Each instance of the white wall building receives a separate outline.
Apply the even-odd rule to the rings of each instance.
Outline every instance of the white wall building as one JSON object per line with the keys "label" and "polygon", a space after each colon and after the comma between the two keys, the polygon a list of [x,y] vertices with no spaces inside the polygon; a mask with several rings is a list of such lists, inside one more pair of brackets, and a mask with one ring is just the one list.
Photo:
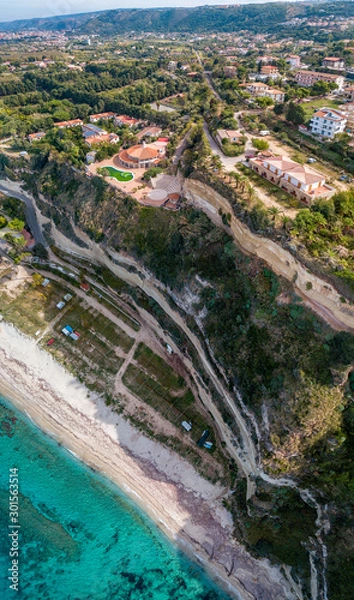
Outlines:
{"label": "white wall building", "polygon": [[323,137],[332,138],[336,135],[344,132],[347,122],[347,115],[344,113],[337,110],[324,107],[317,111],[313,116],[310,122],[310,130],[313,134],[322,136]]}

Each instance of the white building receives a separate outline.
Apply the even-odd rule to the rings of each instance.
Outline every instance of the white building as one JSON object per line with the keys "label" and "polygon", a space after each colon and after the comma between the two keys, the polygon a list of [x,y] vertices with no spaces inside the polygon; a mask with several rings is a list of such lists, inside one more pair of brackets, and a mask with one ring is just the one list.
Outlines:
{"label": "white building", "polygon": [[339,70],[343,70],[344,68],[344,63],[343,59],[336,57],[327,57],[323,59],[322,66],[325,68]]}
{"label": "white building", "polygon": [[310,129],[311,133],[325,137],[332,138],[336,135],[344,132],[347,122],[347,115],[344,113],[334,109],[324,107],[317,111],[313,116],[310,122]]}
{"label": "white building", "polygon": [[242,87],[254,97],[266,97],[271,98],[275,102],[284,102],[285,95],[284,91],[269,87],[269,85],[258,82],[250,82],[245,84],[241,84],[240,87]]}
{"label": "white building", "polygon": [[291,68],[293,69],[301,67],[300,66],[300,56],[296,55],[290,55],[287,59],[287,63],[289,63]]}

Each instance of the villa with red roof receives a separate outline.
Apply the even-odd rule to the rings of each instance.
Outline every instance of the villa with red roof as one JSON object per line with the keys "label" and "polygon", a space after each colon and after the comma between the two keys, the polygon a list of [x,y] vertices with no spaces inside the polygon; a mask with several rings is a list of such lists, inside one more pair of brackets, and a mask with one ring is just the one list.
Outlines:
{"label": "villa with red roof", "polygon": [[143,142],[142,144],[134,145],[127,149],[121,150],[118,155],[119,162],[124,166],[130,168],[148,168],[156,165],[165,154],[165,149],[167,142],[152,144],[148,145]]}
{"label": "villa with red roof", "polygon": [[32,133],[27,135],[28,140],[32,143],[34,141],[38,141],[45,137],[45,132],[39,131],[41,132]]}
{"label": "villa with red roof", "polygon": [[249,160],[250,167],[260,175],[306,204],[309,205],[319,198],[327,197],[333,193],[334,189],[327,184],[323,175],[286,157],[280,156],[270,156],[260,155]]}
{"label": "villa with red roof", "polygon": [[73,119],[75,120],[71,120],[60,122],[54,123],[54,126],[60,128],[60,129],[73,127],[78,126],[83,126],[84,124],[83,120],[79,119]]}
{"label": "villa with red roof", "polygon": [[119,138],[120,139],[118,135],[114,133],[104,133],[106,134],[98,135],[93,135],[85,138],[85,142],[89,147],[100,144],[105,143],[115,144],[119,142]]}
{"label": "villa with red roof", "polygon": [[91,123],[93,123],[97,122],[101,120],[109,120],[115,118],[116,114],[117,113],[111,112],[104,112],[106,113],[101,113],[92,115],[91,114],[89,118]]}
{"label": "villa with red roof", "polygon": [[125,125],[129,127],[132,127],[138,125],[140,121],[139,120],[129,116],[125,115],[119,115],[114,117],[114,125],[117,126],[121,126]]}

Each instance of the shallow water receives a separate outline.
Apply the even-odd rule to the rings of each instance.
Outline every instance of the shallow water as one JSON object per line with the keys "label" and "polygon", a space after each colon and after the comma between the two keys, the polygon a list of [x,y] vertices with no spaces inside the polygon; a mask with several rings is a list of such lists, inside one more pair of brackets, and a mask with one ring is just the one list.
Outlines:
{"label": "shallow water", "polygon": [[[16,598],[22,600],[186,600],[227,600],[227,596],[207,577],[199,567],[190,562],[124,494],[108,480],[89,469],[32,424],[28,418],[18,411],[6,400],[0,397],[0,572],[0,599],[5,600]],[[17,523],[12,529],[9,511],[9,469],[18,469],[19,489],[19,592],[9,588],[12,583],[9,579],[11,563],[10,551],[17,551],[15,535],[12,539],[8,534],[16,531]]]}

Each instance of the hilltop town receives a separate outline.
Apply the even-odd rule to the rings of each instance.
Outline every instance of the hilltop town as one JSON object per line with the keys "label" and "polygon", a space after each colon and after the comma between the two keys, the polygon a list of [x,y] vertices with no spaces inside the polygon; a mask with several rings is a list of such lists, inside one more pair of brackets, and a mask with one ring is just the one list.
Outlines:
{"label": "hilltop town", "polygon": [[[344,600],[354,596],[353,530],[354,356],[354,12],[351,2],[303,5],[266,5],[200,9],[200,23],[196,26],[196,8],[179,18],[178,8],[169,22],[163,9],[152,27],[146,11],[136,11],[134,31],[129,10],[123,25],[121,11],[108,21],[105,13],[69,19],[65,28],[59,19],[0,26],[0,314],[33,339],[110,407],[154,441],[189,461],[199,474],[222,489],[220,503],[233,515],[233,535],[255,559],[268,558],[284,576],[282,592],[294,598]],[[228,564],[218,562],[248,589],[234,559]],[[213,562],[215,550],[200,544]],[[256,599],[262,591],[252,588]]]}

